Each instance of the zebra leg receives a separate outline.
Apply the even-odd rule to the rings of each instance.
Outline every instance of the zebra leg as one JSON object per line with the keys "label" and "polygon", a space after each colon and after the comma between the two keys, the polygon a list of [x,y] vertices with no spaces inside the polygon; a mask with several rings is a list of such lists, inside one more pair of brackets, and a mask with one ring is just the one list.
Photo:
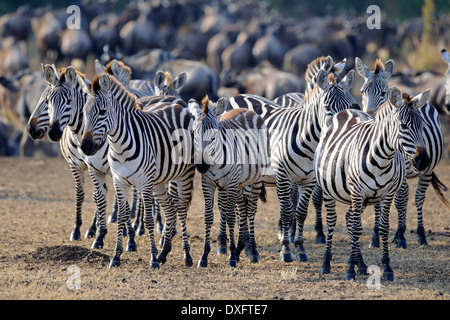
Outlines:
{"label": "zebra leg", "polygon": [[296,214],[295,214],[297,226],[296,227],[296,234],[294,242],[296,250],[296,260],[299,261],[306,262],[309,260],[305,249],[303,244],[304,244],[303,232],[304,224],[305,220],[306,220],[309,202],[314,185],[310,186],[304,186],[299,187],[299,199],[296,210]]}
{"label": "zebra leg", "polygon": [[428,244],[425,232],[423,221],[423,204],[425,200],[426,191],[430,183],[432,178],[431,174],[427,175],[419,176],[418,185],[415,197],[415,202],[417,210],[418,225],[417,229],[418,241],[419,245],[426,245]]}
{"label": "zebra leg", "polygon": [[[190,247],[188,238],[189,238],[187,230],[187,214],[192,196],[193,182],[194,172],[190,172],[186,175],[177,179],[179,192],[177,192],[178,198],[178,211],[178,217],[180,221],[182,231],[183,245],[183,249],[184,253],[183,260],[185,261],[185,265],[189,267],[193,265],[193,260],[190,254]],[[175,220],[173,228],[175,228]],[[194,166],[192,170],[195,170]]]}
{"label": "zebra leg", "polygon": [[127,203],[128,187],[115,180],[114,182],[114,186],[116,194],[116,198],[118,203],[118,221],[117,232],[116,245],[114,255],[110,261],[109,268],[120,266],[120,257],[123,251],[123,231],[126,224],[128,211],[127,210]]}
{"label": "zebra leg", "polygon": [[[176,182],[177,181],[171,181],[169,185],[169,194],[176,205],[177,207],[179,204],[180,198],[178,192],[178,186]],[[176,220],[175,222],[172,231],[172,237],[176,235],[178,233],[176,227]],[[159,218],[161,221],[161,216],[159,212]]]}
{"label": "zebra leg", "polygon": [[143,201],[144,211],[144,222],[147,230],[149,234],[150,244],[150,252],[151,256],[150,261],[150,265],[153,270],[159,268],[159,261],[156,254],[158,254],[154,234],[154,229],[153,208],[154,197],[153,192],[153,183],[149,183],[141,192]]}
{"label": "zebra leg", "polygon": [[172,247],[171,243],[172,237],[172,229],[176,219],[176,213],[177,215],[176,207],[167,191],[167,187],[163,184],[154,186],[155,194],[159,203],[162,207],[165,215],[165,222],[164,231],[162,235],[163,239],[163,247],[161,251],[158,256],[158,261],[161,263],[165,263],[167,258],[168,253],[170,252]]}
{"label": "zebra leg", "polygon": [[313,193],[312,198],[315,209],[316,215],[315,227],[316,235],[316,243],[326,243],[325,239],[325,235],[323,231],[322,215],[322,211],[323,193],[321,187],[317,184],[316,183]]}
{"label": "zebra leg", "polygon": [[375,220],[374,225],[373,234],[370,241],[369,248],[376,248],[380,246],[379,233],[380,214],[381,208],[380,210],[380,205],[379,203],[374,206],[375,216]]}
{"label": "zebra leg", "polygon": [[264,184],[260,183],[256,183],[251,186],[251,192],[248,199],[247,204],[248,225],[249,227],[249,236],[250,258],[250,263],[257,263],[259,260],[259,254],[257,248],[255,236],[255,232],[254,223],[257,211],[257,205],[260,194]]}
{"label": "zebra leg", "polygon": [[325,249],[322,266],[320,270],[320,274],[327,274],[331,272],[332,248],[332,239],[337,219],[336,208],[336,202],[333,198],[329,198],[324,195],[323,198],[323,202],[324,202],[327,214],[326,216],[327,228],[327,236]]}
{"label": "zebra leg", "polygon": [[162,221],[161,208],[159,204],[156,200],[154,200],[153,205],[154,219],[156,220],[157,230],[156,228],[157,233],[161,234],[163,231],[164,226]]}
{"label": "zebra leg", "polygon": [[237,192],[236,201],[238,216],[238,221],[239,229],[237,246],[236,251],[236,260],[239,261],[240,259],[240,254],[246,245],[246,241],[247,221],[247,198],[244,194],[243,189],[239,188]]}
{"label": "zebra leg", "polygon": [[130,218],[135,218],[136,216],[136,212],[138,207],[139,195],[135,186],[133,186],[132,191],[133,189],[132,196],[132,205],[130,211]]}
{"label": "zebra leg", "polygon": [[[298,204],[299,200],[298,185],[294,184],[293,183],[291,190],[291,194],[292,208],[296,208]],[[296,229],[296,223],[295,216],[294,216],[291,223],[290,228],[290,242],[293,243],[294,243],[295,239]]]}
{"label": "zebra leg", "polygon": [[392,200],[393,196],[387,196],[382,200],[381,205],[380,233],[382,240],[382,258],[381,260],[384,267],[383,275],[383,279],[387,281],[394,281],[394,273],[390,265],[388,236],[389,234],[389,213]]}
{"label": "zebra leg", "polygon": [[202,256],[198,262],[197,267],[207,267],[208,263],[208,255],[211,249],[210,244],[210,234],[214,216],[213,209],[215,186],[207,183],[203,177],[202,179],[202,187],[205,204],[205,211],[204,215],[205,223],[205,232],[204,247]]}
{"label": "zebra leg", "polygon": [[350,234],[351,250],[349,259],[348,264],[348,269],[346,273],[345,279],[348,280],[355,279],[356,274],[355,271],[355,267],[357,264],[359,259],[361,259],[361,254],[359,248],[359,238],[362,232],[361,215],[363,208],[362,203],[362,199],[356,197],[352,195],[352,204],[351,213],[347,213],[347,220],[350,226]]}
{"label": "zebra leg", "polygon": [[[107,190],[106,185],[106,179],[105,174],[97,172],[93,169],[89,170],[94,186],[94,201],[96,205],[96,218],[97,222],[96,227],[96,238],[92,244],[91,248],[95,249],[99,249],[103,248],[104,242],[104,238],[107,234],[107,230],[105,217],[106,211],[106,194]],[[86,235],[86,238],[90,232],[92,232],[92,226]]]}
{"label": "zebra leg", "polygon": [[395,206],[397,210],[398,214],[398,228],[394,237],[393,242],[397,242],[397,248],[407,248],[407,243],[404,235],[406,228],[406,223],[407,205],[409,194],[409,188],[407,182],[405,178],[400,188],[397,192],[395,196]]}
{"label": "zebra leg", "polygon": [[116,223],[117,221],[117,216],[119,208],[118,207],[118,201],[116,196],[114,199],[113,211],[108,218],[108,223]]}
{"label": "zebra leg", "polygon": [[291,190],[292,184],[284,173],[279,172],[276,178],[277,182],[276,185],[277,193],[280,205],[281,234],[280,242],[281,246],[281,260],[285,262],[292,262],[293,260],[291,251],[289,243],[289,229],[293,218],[293,214],[291,196]]}
{"label": "zebra leg", "polygon": [[124,228],[124,236],[128,237],[127,247],[126,251],[133,252],[137,251],[137,245],[135,242],[135,230],[132,225],[130,215],[131,217],[131,210],[127,200],[126,204],[126,208],[127,212],[126,217],[126,228]]}
{"label": "zebra leg", "polygon": [[[362,232],[361,218],[360,220],[359,218],[359,222],[357,221],[359,224],[358,228],[360,228],[360,232],[355,247],[356,263],[358,267],[358,274],[363,275],[367,275],[367,266],[364,262],[361,252],[360,242],[359,241],[359,237]],[[345,216],[346,223],[348,234],[350,238],[354,235],[353,226],[353,224],[355,221],[353,217],[353,211],[352,207],[350,207]],[[361,213],[365,211],[366,206],[364,204],[361,208]]]}
{"label": "zebra leg", "polygon": [[144,211],[142,195],[140,193],[138,196],[137,211],[135,221],[133,225],[133,228],[139,237],[145,234],[145,227],[143,219],[144,215]]}
{"label": "zebra leg", "polygon": [[[70,241],[81,240],[81,235],[80,228],[82,224],[82,206],[84,199],[84,171],[77,167],[73,166],[71,169],[75,182],[76,192],[76,218],[75,225],[71,233],[70,237]],[[94,216],[95,218],[95,213]]]}
{"label": "zebra leg", "polygon": [[235,209],[236,203],[236,194],[237,186],[227,186],[227,189],[219,189],[218,197],[219,205],[222,209],[225,215],[228,228],[229,237],[230,241],[229,247],[230,253],[228,261],[228,265],[231,267],[237,267],[236,251],[236,247],[234,233],[234,229],[236,221],[236,213]]}
{"label": "zebra leg", "polygon": [[219,230],[218,241],[217,254],[227,254],[227,243],[226,224],[226,218],[222,211],[220,211],[220,217]]}

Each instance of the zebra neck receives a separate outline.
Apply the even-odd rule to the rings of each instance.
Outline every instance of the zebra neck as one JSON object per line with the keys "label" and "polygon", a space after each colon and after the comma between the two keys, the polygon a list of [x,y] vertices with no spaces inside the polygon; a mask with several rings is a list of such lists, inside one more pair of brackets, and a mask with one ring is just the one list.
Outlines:
{"label": "zebra neck", "polygon": [[396,146],[398,145],[396,130],[394,130],[395,126],[392,115],[389,114],[382,117],[377,118],[372,128],[369,132],[371,137],[368,137],[370,140],[369,144],[370,148],[371,159],[373,158],[377,159],[377,162],[383,161],[390,162],[394,156],[397,150]]}
{"label": "zebra neck", "polygon": [[83,131],[84,123],[83,107],[87,100],[88,95],[84,93],[78,85],[77,86],[74,91],[74,102],[73,100],[74,105],[71,118],[72,118],[72,121],[68,123],[68,126],[72,132],[77,138],[80,142]]}

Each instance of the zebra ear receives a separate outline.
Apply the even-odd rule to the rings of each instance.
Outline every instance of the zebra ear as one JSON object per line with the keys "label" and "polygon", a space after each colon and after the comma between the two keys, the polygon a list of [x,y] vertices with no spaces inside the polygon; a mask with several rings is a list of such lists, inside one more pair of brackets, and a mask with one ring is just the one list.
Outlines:
{"label": "zebra ear", "polygon": [[91,94],[91,89],[86,83],[84,79],[78,74],[76,74],[76,78],[78,82],[79,85],[83,91],[84,92],[87,94]]}
{"label": "zebra ear", "polygon": [[108,75],[109,74],[103,73],[100,77],[99,82],[100,88],[106,92],[109,92],[111,84],[111,80]]}
{"label": "zebra ear", "polygon": [[178,90],[179,89],[183,86],[184,86],[187,80],[187,74],[185,72],[181,72],[174,80],[174,88]]}
{"label": "zebra ear", "polygon": [[162,70],[158,70],[155,75],[154,82],[155,86],[158,88],[162,88],[164,84],[165,80],[165,75],[163,71]]}
{"label": "zebra ear", "polygon": [[212,111],[214,111],[217,117],[221,115],[226,111],[228,104],[228,102],[226,98],[220,98],[217,102],[215,106]]}
{"label": "zebra ear", "polygon": [[416,108],[420,108],[426,104],[431,94],[431,89],[427,89],[420,94],[416,96],[412,99],[414,101],[414,105]]}
{"label": "zebra ear", "polygon": [[389,100],[394,106],[398,108],[402,106],[403,102],[402,98],[402,94],[400,90],[395,86],[392,86],[389,91]]}
{"label": "zebra ear", "polygon": [[394,60],[390,59],[385,64],[384,74],[384,78],[387,80],[391,77],[394,71],[395,64]]}
{"label": "zebra ear", "polygon": [[104,72],[105,68],[102,63],[101,63],[99,59],[96,59],[95,62],[95,71],[97,75],[98,75]]}
{"label": "zebra ear", "polygon": [[116,73],[116,75],[120,73],[120,67],[118,61],[115,59],[114,59],[111,66],[111,70],[112,70],[115,75]]}
{"label": "zebra ear", "polygon": [[360,58],[356,57],[355,59],[355,63],[356,71],[364,78],[368,78],[370,75],[370,71],[368,67],[364,64]]}
{"label": "zebra ear", "polygon": [[194,99],[190,99],[188,103],[189,110],[193,116],[196,116],[201,113],[201,110],[199,106],[197,101]]}
{"label": "zebra ear", "polygon": [[41,64],[41,67],[42,73],[45,74],[45,65],[41,62],[40,66]]}
{"label": "zebra ear", "polygon": [[321,69],[320,69],[317,75],[317,85],[324,90],[326,89],[329,83],[328,82],[328,74],[325,70]]}
{"label": "zebra ear", "polygon": [[71,87],[73,87],[77,81],[76,78],[76,73],[75,69],[71,66],[68,66],[65,73],[65,82]]}
{"label": "zebra ear", "polygon": [[343,60],[337,63],[333,66],[334,72],[338,77],[341,74],[345,67],[346,63],[346,58],[343,59]]}
{"label": "zebra ear", "polygon": [[323,67],[321,68],[323,69],[328,73],[330,72],[333,67],[333,60],[331,56],[327,56],[326,61]]}
{"label": "zebra ear", "polygon": [[46,64],[44,68],[44,77],[46,82],[51,85],[56,85],[56,83],[59,79],[59,74],[54,66],[55,65],[52,65]]}
{"label": "zebra ear", "polygon": [[341,80],[342,86],[344,90],[349,90],[352,88],[354,81],[354,70],[350,70],[344,78],[344,79]]}

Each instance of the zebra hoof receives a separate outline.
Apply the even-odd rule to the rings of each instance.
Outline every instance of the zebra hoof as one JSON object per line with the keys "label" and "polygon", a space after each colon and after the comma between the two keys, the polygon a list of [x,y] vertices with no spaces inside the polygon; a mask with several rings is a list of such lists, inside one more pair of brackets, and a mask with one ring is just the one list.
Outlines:
{"label": "zebra hoof", "polygon": [[369,273],[367,271],[367,267],[358,267],[358,275],[369,275]]}
{"label": "zebra hoof", "polygon": [[197,266],[197,268],[205,268],[209,265],[208,264],[207,260],[199,260]]}
{"label": "zebra hoof", "polygon": [[257,255],[251,255],[250,258],[250,262],[253,263],[258,263],[259,261],[259,256]]}
{"label": "zebra hoof", "polygon": [[217,255],[223,254],[227,254],[227,247],[222,245],[219,245],[217,249]]}
{"label": "zebra hoof", "polygon": [[326,242],[325,237],[323,236],[316,236],[316,240],[315,240],[317,244],[325,244]]}
{"label": "zebra hoof", "polygon": [[379,238],[372,237],[370,241],[369,248],[376,248],[380,247],[380,245]]}
{"label": "zebra hoof", "polygon": [[331,273],[331,267],[329,266],[322,266],[320,270],[320,275],[329,274]]}
{"label": "zebra hoof", "polygon": [[426,245],[428,245],[427,238],[425,237],[420,237],[419,236],[418,241],[419,246]]}
{"label": "zebra hoof", "polygon": [[191,267],[193,265],[193,261],[192,257],[188,254],[185,254],[183,258],[184,262],[185,260],[185,264],[187,267]]}
{"label": "zebra hoof", "polygon": [[151,268],[154,269],[159,269],[160,267],[160,263],[157,261],[151,261],[150,264]]}
{"label": "zebra hoof", "polygon": [[282,253],[281,255],[281,259],[283,262],[287,262],[288,263],[293,262],[292,254],[290,253]]}
{"label": "zebra hoof", "polygon": [[109,266],[110,269],[116,267],[120,266],[120,258],[117,258],[115,257],[111,259]]}
{"label": "zebra hoof", "polygon": [[144,227],[140,227],[137,231],[137,235],[140,236],[144,235],[145,233],[145,229]]}
{"label": "zebra hoof", "polygon": [[70,237],[70,241],[80,241],[81,239],[81,234],[79,228],[75,228],[71,233]]}
{"label": "zebra hoof", "polygon": [[387,272],[385,271],[383,274],[383,280],[388,281],[394,281],[394,273],[393,271]]}
{"label": "zebra hoof", "polygon": [[237,266],[237,260],[233,259],[232,261],[231,258],[228,262],[228,265],[233,268],[236,268]]}
{"label": "zebra hoof", "polygon": [[354,280],[356,278],[356,274],[354,272],[352,273],[347,271],[345,276],[345,280]]}
{"label": "zebra hoof", "polygon": [[128,242],[126,251],[131,252],[136,252],[137,250],[137,244],[133,242]]}
{"label": "zebra hoof", "polygon": [[95,237],[96,232],[94,230],[90,229],[86,231],[85,235],[85,239],[90,238],[91,238]]}
{"label": "zebra hoof", "polygon": [[407,247],[407,241],[405,240],[397,240],[397,244],[396,246],[397,248],[401,248],[406,249]]}
{"label": "zebra hoof", "polygon": [[98,239],[96,239],[93,243],[91,247],[93,249],[102,249],[104,245],[103,241]]}
{"label": "zebra hoof", "polygon": [[309,260],[306,253],[301,253],[303,254],[297,254],[296,256],[296,260],[302,262],[308,262]]}

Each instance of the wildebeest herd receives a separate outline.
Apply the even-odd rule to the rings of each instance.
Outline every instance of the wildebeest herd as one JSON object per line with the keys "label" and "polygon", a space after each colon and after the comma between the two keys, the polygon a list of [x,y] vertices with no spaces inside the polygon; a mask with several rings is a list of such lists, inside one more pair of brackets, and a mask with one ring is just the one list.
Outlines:
{"label": "wildebeest herd", "polygon": [[[280,206],[281,261],[308,261],[308,255],[303,243],[303,229],[310,198],[316,207],[317,241],[326,243],[321,274],[331,273],[332,240],[336,217],[336,201],[351,206],[345,216],[351,247],[346,279],[354,279],[357,273],[368,274],[360,251],[361,213],[369,205],[375,205],[375,227],[370,246],[382,246],[383,279],[394,280],[394,273],[390,265],[388,245],[390,203],[395,202],[399,223],[395,239],[398,246],[405,247],[405,213],[409,190],[407,179],[419,178],[419,185],[416,194],[418,243],[427,245],[422,216],[426,190],[431,183],[440,199],[450,208],[445,192],[447,188],[432,171],[444,155],[444,142],[439,115],[450,107],[450,71],[440,85],[442,97],[436,98],[428,87],[422,87],[413,97],[389,82],[394,75],[395,63],[393,58],[384,63],[378,58],[371,69],[358,56],[365,55],[364,48],[354,30],[339,16],[302,24],[283,20],[265,11],[258,3],[226,4],[226,15],[217,4],[206,7],[202,14],[194,2],[166,3],[139,2],[129,6],[119,15],[96,1],[84,3],[82,24],[90,26],[60,32],[67,15],[52,11],[41,14],[32,27],[42,64],[39,71],[29,71],[17,45],[19,31],[4,21],[4,34],[18,33],[2,43],[3,54],[16,58],[17,65],[7,60],[11,73],[2,73],[3,99],[9,103],[8,113],[14,113],[26,131],[22,137],[24,145],[28,136],[35,140],[48,139],[59,144],[59,150],[70,166],[76,185],[76,219],[70,240],[80,240],[84,176],[86,169],[94,183],[95,215],[87,236],[94,237],[92,248],[101,249],[107,232],[106,205],[106,174],[113,177],[118,225],[115,252],[109,267],[119,266],[124,234],[129,238],[125,250],[136,251],[135,235],[147,231],[150,238],[150,267],[157,268],[167,260],[177,219],[181,226],[185,264],[193,266],[186,219],[192,194],[194,176],[200,173],[205,204],[205,243],[198,267],[207,267],[213,216],[214,193],[217,188],[220,213],[219,252],[229,252],[228,265],[235,267],[244,248],[253,263],[259,261],[254,224],[259,199],[264,200],[267,186],[276,188]],[[164,215],[163,235],[158,249],[154,232],[160,206]],[[351,94],[356,77],[362,77],[362,104]],[[327,236],[323,232],[321,210],[323,203],[326,209]],[[23,10],[10,17],[17,23],[30,12]],[[443,48],[440,55],[450,66],[450,54]],[[84,59],[89,53],[97,58],[95,62]],[[237,244],[233,233],[238,222]],[[137,214],[135,224],[131,221],[133,211]],[[307,39],[320,39],[320,45]],[[128,201],[132,189],[133,203]]]}

